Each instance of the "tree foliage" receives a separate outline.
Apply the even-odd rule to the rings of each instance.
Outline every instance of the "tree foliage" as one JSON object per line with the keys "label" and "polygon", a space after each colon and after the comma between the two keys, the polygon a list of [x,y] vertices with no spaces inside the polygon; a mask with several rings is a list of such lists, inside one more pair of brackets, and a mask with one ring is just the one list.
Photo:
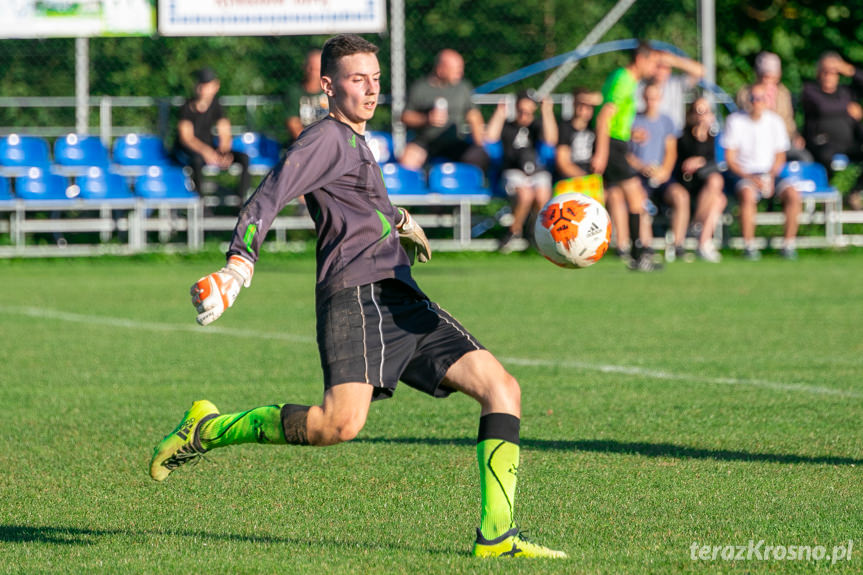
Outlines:
{"label": "tree foliage", "polygon": [[[406,0],[406,62],[408,83],[429,72],[436,52],[449,46],[464,54],[468,76],[476,86],[544,59],[575,49],[616,2],[573,2],[569,0]],[[212,66],[222,78],[223,94],[254,94],[278,96],[301,78],[303,57],[310,47],[322,45],[324,36],[170,38],[158,36],[90,39],[90,90],[92,95],[173,97],[188,95],[192,86],[191,71],[204,65]],[[784,81],[795,94],[804,80],[812,78],[816,61],[823,51],[834,50],[853,62],[863,63],[863,12],[850,3],[833,0],[716,0],[717,83],[731,94],[752,79],[754,56],[763,49],[778,53],[784,62]],[[74,39],[0,40],[0,96],[74,96],[75,85]],[[638,0],[601,41],[631,38],[650,38],[674,44],[696,58],[700,52],[698,0]],[[584,60],[557,89],[565,92],[576,85],[599,87],[606,74],[624,61],[623,54],[609,54]],[[0,125],[70,125],[74,120],[70,109],[6,109],[0,109]],[[388,36],[368,36],[380,46],[384,91],[389,92],[390,44]],[[152,125],[156,120],[152,110],[117,111],[122,121]],[[547,74],[540,74],[508,87],[506,91],[539,86]],[[263,125],[279,128],[282,122],[265,120]]]}

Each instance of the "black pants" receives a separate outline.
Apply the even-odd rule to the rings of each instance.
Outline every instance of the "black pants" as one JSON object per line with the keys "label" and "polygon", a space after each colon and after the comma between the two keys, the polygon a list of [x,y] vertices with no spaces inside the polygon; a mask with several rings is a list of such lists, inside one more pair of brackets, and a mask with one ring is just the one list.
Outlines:
{"label": "black pants", "polygon": [[[202,155],[196,153],[186,149],[179,149],[175,151],[175,158],[182,164],[189,166],[192,170],[192,177],[195,188],[200,195],[202,190],[203,168],[207,165]],[[234,160],[234,164],[239,164],[241,168],[241,173],[236,190],[237,195],[244,201],[250,185],[251,179],[249,171],[249,157],[245,153],[231,150]]]}

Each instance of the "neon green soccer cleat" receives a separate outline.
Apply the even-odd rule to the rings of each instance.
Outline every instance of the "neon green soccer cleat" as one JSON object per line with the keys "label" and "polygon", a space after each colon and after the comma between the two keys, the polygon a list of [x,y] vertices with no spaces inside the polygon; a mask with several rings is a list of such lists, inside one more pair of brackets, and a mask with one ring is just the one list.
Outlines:
{"label": "neon green soccer cleat", "polygon": [[185,413],[179,425],[156,446],[150,465],[150,476],[157,481],[163,481],[177,468],[198,459],[207,450],[202,447],[199,436],[201,425],[205,422],[218,416],[218,409],[210,401],[202,400],[194,402],[190,409]]}
{"label": "neon green soccer cleat", "polygon": [[483,537],[481,531],[477,528],[477,539],[473,548],[472,554],[477,557],[508,557],[531,558],[567,558],[566,552],[553,550],[527,540],[523,533],[519,532],[518,528],[513,528],[499,537],[489,541]]}

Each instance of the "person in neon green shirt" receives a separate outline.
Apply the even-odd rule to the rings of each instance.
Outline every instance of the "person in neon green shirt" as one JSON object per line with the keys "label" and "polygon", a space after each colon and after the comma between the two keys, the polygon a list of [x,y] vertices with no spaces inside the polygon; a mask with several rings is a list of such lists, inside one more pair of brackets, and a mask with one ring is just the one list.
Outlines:
{"label": "person in neon green shirt", "polygon": [[618,250],[624,255],[632,242],[630,269],[641,271],[652,271],[656,269],[650,248],[652,234],[648,220],[641,226],[642,220],[647,218],[644,207],[646,195],[638,175],[628,162],[629,142],[632,137],[632,124],[636,115],[636,93],[639,80],[650,80],[655,73],[658,53],[645,42],[640,42],[633,52],[629,64],[614,71],[607,79],[602,90],[603,102],[596,120],[596,147],[591,163],[592,172],[602,174],[606,191],[606,203],[617,233]]}

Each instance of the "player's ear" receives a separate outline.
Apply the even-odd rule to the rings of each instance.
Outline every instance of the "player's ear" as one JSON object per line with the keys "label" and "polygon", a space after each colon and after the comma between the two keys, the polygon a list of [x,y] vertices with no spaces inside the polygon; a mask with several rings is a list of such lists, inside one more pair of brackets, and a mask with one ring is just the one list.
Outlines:
{"label": "player's ear", "polygon": [[332,78],[329,76],[321,76],[321,86],[324,93],[329,97],[333,97],[334,95],[333,87],[334,84]]}

